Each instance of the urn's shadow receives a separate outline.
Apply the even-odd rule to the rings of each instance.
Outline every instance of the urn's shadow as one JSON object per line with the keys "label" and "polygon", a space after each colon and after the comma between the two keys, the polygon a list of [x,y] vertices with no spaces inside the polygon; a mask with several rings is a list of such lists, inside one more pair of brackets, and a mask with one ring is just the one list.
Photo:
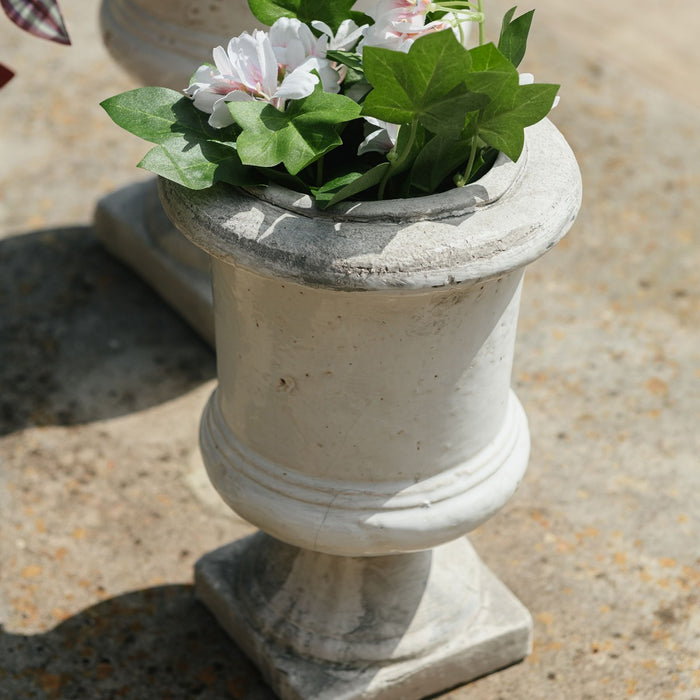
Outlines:
{"label": "urn's shadow", "polygon": [[179,396],[215,376],[215,360],[211,349],[137,277],[104,251],[88,226],[37,231],[0,240],[0,434],[6,434],[30,425],[73,425],[131,413]]}
{"label": "urn's shadow", "polygon": [[110,599],[79,612],[46,633],[26,636],[4,632],[0,626],[0,697],[21,700],[38,697],[60,700],[145,700],[167,698],[171,700],[222,700],[227,697],[242,700],[274,700],[275,696],[262,680],[258,672],[220,628],[212,616],[195,598],[191,586],[174,585],[141,590]]}

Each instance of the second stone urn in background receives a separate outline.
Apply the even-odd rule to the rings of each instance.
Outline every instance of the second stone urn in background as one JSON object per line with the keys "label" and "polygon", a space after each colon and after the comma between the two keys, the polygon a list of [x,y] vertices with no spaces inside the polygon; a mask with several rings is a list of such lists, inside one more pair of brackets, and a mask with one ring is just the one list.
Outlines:
{"label": "second stone urn in background", "polygon": [[[261,26],[251,13],[246,0],[101,0],[100,23],[104,43],[114,59],[141,85],[156,85],[182,91],[198,66],[211,60],[212,47],[226,44],[231,37]],[[163,214],[157,194],[155,179],[134,184],[103,197],[98,203],[95,216],[95,231],[107,250],[135,271],[210,344],[214,345],[213,307],[207,257],[176,230]],[[369,0],[361,0],[355,4],[358,9],[365,9],[372,4]]]}
{"label": "second stone urn in background", "polygon": [[[211,54],[212,47],[226,42],[228,38],[259,25],[248,8],[247,0],[174,0],[164,3],[157,0],[102,0],[100,12],[100,24],[105,45],[115,60],[141,85],[158,85],[181,91],[186,86],[191,75]],[[102,244],[115,256],[134,270],[210,344],[214,344],[213,310],[207,257],[175,229],[162,212],[154,179],[139,182],[103,197],[98,203],[95,216],[95,230]]]}

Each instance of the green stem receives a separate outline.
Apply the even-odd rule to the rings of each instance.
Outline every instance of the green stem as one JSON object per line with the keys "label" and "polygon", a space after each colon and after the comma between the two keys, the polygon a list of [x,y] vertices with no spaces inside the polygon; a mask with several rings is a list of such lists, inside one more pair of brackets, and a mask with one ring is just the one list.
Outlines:
{"label": "green stem", "polygon": [[325,156],[322,156],[317,162],[316,182],[316,186],[320,188],[323,183],[324,163]]}
{"label": "green stem", "polygon": [[[387,170],[379,185],[378,196],[381,201],[384,197],[384,192],[388,181],[392,174],[404,164],[405,160],[409,157],[416,139],[418,124],[418,119],[414,117],[411,126],[408,143],[398,158],[392,161],[388,153],[388,158],[391,164]],[[405,124],[400,128],[405,128]],[[397,145],[398,143],[398,135],[397,137]]]}
{"label": "green stem", "polygon": [[475,161],[478,145],[478,122],[472,139],[471,149],[469,159],[463,176],[455,176],[454,181],[458,187],[462,187],[468,183],[471,176],[471,172]]}
{"label": "green stem", "polygon": [[463,2],[459,0],[446,0],[448,1],[435,3],[431,6],[438,10],[443,9],[463,9],[473,11],[477,11],[478,6],[473,3],[469,2]]}
{"label": "green stem", "polygon": [[477,0],[477,5],[478,11],[481,15],[481,19],[479,22],[479,46],[484,45],[485,41],[485,18],[483,14],[483,0]]}

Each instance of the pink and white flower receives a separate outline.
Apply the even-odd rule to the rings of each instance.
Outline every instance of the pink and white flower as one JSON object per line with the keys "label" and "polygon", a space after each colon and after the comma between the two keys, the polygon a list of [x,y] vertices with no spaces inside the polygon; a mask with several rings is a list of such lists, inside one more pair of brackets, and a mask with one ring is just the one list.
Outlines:
{"label": "pink and white flower", "polygon": [[378,47],[407,53],[414,41],[425,34],[452,29],[459,40],[465,42],[469,34],[470,24],[467,15],[460,17],[448,12],[442,19],[425,24],[426,16],[433,6],[432,0],[380,0],[373,10],[367,12],[375,20],[375,24],[366,28],[363,38],[358,47],[359,52],[366,46]]}
{"label": "pink and white flower", "polygon": [[315,29],[321,32],[328,38],[328,48],[334,50],[352,50],[362,37],[363,32],[369,25],[358,26],[352,19],[346,19],[340,24],[335,35],[326,23],[316,20],[312,21],[311,24]]}
{"label": "pink and white flower", "polygon": [[[324,91],[334,93],[339,91],[338,83],[339,79],[338,73],[333,69],[330,61],[325,58],[329,41],[328,36],[315,37],[310,28],[298,19],[282,17],[275,22],[270,29],[269,36],[282,74],[284,78],[297,71],[308,74],[315,70],[320,77]],[[296,76],[295,82],[300,80],[301,74]],[[317,81],[313,75],[314,85]]]}
{"label": "pink and white flower", "polygon": [[213,50],[214,66],[203,65],[198,69],[184,93],[193,99],[195,107],[211,115],[208,121],[212,127],[221,128],[234,123],[227,106],[227,102],[258,100],[266,101],[281,109],[288,99],[300,99],[311,94],[320,78],[325,92],[339,92],[339,76],[325,57],[328,41],[327,37],[316,38],[308,27],[296,19],[282,18],[275,22],[268,33],[255,29],[252,34],[245,32],[229,41],[226,51],[220,46]]}
{"label": "pink and white flower", "polygon": [[367,13],[375,20],[375,23],[388,19],[398,27],[408,30],[420,30],[425,24],[425,16],[430,9],[431,4],[431,0],[379,0],[376,6]]}
{"label": "pink and white flower", "polygon": [[278,69],[276,57],[268,36],[265,32],[254,30],[252,35],[246,32],[229,40],[226,52],[220,45],[213,50],[214,67],[206,65],[201,66],[196,72],[189,86],[184,92],[193,99],[195,107],[211,115],[209,119],[209,125],[219,128],[232,124],[233,120],[226,106],[226,102],[259,99],[271,101],[275,98],[278,87]]}

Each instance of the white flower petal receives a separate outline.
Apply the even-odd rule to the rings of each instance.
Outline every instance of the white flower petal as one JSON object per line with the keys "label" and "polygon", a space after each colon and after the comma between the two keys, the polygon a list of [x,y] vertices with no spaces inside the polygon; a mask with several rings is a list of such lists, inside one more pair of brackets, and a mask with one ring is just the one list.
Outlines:
{"label": "white flower petal", "polygon": [[199,89],[198,89],[192,94],[194,105],[199,110],[209,114],[213,113],[215,104],[222,98],[221,94],[214,92],[209,86],[205,86]]}
{"label": "white flower petal", "polygon": [[222,46],[216,46],[213,51],[213,56],[214,62],[219,73],[223,75],[233,75],[233,70],[229,56]]}
{"label": "white flower petal", "polygon": [[358,26],[353,20],[344,20],[341,24],[337,33],[332,43],[332,48],[339,50],[352,50],[361,38],[364,30],[370,25]]}
{"label": "white flower petal", "polygon": [[233,118],[226,104],[230,101],[252,100],[253,98],[241,91],[235,91],[219,99],[214,103],[212,112],[208,122],[213,128],[223,128],[234,123]]}
{"label": "white flower petal", "polygon": [[328,38],[328,48],[335,50],[351,50],[358,42],[361,39],[363,31],[370,25],[362,25],[360,28],[352,19],[345,19],[339,26],[338,30],[335,35],[327,24],[321,21],[315,20],[311,22],[312,26],[323,34]]}
{"label": "white flower petal", "polygon": [[303,44],[301,41],[295,39],[288,42],[286,49],[286,57],[283,63],[288,69],[293,71],[304,63],[307,57],[307,53]]}
{"label": "white flower petal", "polygon": [[357,155],[362,155],[369,152],[373,152],[386,153],[390,150],[392,146],[386,148],[387,140],[386,132],[382,129],[379,129],[368,134],[360,144],[357,151]]}
{"label": "white flower petal", "polygon": [[[311,23],[312,27],[316,29],[327,36],[329,39],[333,39],[333,33],[330,27],[325,23],[321,21],[317,20],[313,20]],[[348,19],[344,21],[349,21]]]}
{"label": "white flower petal", "polygon": [[290,73],[288,73],[275,93],[274,97],[280,99],[300,99],[306,97],[312,93],[319,80],[318,76],[300,67]]}
{"label": "white flower petal", "polygon": [[312,57],[306,60],[299,68],[299,70],[304,70],[308,72],[315,71],[318,73],[321,79],[323,89],[325,92],[338,93],[340,89],[339,83],[340,77],[338,73],[332,66],[331,62],[326,59],[321,59]]}
{"label": "white flower petal", "polygon": [[[315,37],[309,26],[294,18],[283,17],[278,19],[272,26],[270,30],[270,41],[279,62],[288,71],[298,69],[309,57],[325,58],[328,44],[328,36]],[[326,25],[323,26],[330,32],[330,28]]]}
{"label": "white flower petal", "polygon": [[387,153],[395,146],[400,126],[370,117],[365,117],[365,119],[370,125],[380,127],[375,130],[370,130],[358,148],[358,155],[371,152]]}
{"label": "white flower petal", "polygon": [[215,74],[212,66],[204,64],[199,67],[192,76],[190,80],[190,86],[196,83],[207,84],[211,83]]}

